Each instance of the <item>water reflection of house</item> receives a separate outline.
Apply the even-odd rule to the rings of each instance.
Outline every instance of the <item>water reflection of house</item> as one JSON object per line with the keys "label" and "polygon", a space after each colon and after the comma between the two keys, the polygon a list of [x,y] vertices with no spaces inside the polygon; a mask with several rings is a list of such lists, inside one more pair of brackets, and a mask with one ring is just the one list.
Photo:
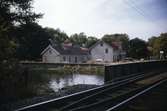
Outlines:
{"label": "water reflection of house", "polygon": [[100,40],[91,47],[89,49],[80,47],[76,45],[74,45],[68,41],[65,41],[63,44],[59,45],[52,43],[46,48],[44,50],[41,54],[42,56],[42,61],[46,63],[83,63],[88,61],[89,60],[95,61],[100,60],[106,62],[110,62],[117,61],[121,59],[125,56],[125,52],[122,50],[122,46],[121,43],[115,42],[112,43],[112,45],[110,45],[105,42]]}
{"label": "water reflection of house", "polygon": [[46,63],[81,63],[85,62],[89,60],[89,56],[88,49],[79,47],[78,45],[74,45],[68,41],[64,41],[66,42],[60,45],[55,44],[51,44],[46,48],[45,48],[41,54],[42,56],[42,61]]}

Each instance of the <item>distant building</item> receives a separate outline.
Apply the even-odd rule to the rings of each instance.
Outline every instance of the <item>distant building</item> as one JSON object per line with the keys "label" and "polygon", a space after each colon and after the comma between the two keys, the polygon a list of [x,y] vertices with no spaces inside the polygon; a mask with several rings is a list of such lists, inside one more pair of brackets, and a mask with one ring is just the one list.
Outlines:
{"label": "distant building", "polygon": [[120,42],[113,42],[112,45],[110,45],[107,43],[103,41],[99,41],[95,44],[89,49],[90,53],[91,59],[95,61],[101,60],[105,62],[111,62],[118,61],[124,58],[126,53],[122,50],[122,46]]}
{"label": "distant building", "polygon": [[41,54],[42,56],[42,61],[46,63],[83,63],[89,60],[90,59],[90,55],[89,54],[88,49],[79,47],[79,46],[71,44],[73,43],[65,42],[65,43],[61,45],[51,44],[46,48],[45,48]]}
{"label": "distant building", "polygon": [[115,42],[112,43],[112,45],[110,45],[103,41],[99,41],[96,43],[91,47],[89,49],[80,47],[76,45],[74,45],[67,40],[63,44],[59,45],[53,43],[53,42],[44,49],[41,54],[42,56],[42,62],[47,63],[84,63],[90,60],[93,61],[111,62],[118,61],[124,58],[125,57],[125,53],[122,49],[122,47],[121,43]]}

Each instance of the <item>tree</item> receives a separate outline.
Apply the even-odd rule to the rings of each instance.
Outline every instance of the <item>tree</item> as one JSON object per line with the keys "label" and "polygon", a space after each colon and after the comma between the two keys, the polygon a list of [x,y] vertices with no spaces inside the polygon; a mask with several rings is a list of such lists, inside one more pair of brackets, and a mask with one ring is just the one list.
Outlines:
{"label": "tree", "polygon": [[152,46],[152,56],[156,57],[157,58],[161,57],[160,56],[160,51],[164,51],[163,57],[166,58],[167,52],[167,33],[162,33],[161,35],[157,37],[153,37],[149,38],[148,43],[151,48]]}
{"label": "tree", "polygon": [[128,51],[129,47],[128,48],[129,38],[127,34],[107,34],[103,36],[102,39],[104,41],[109,44],[112,44],[112,42],[121,42],[122,44],[122,46],[123,50]]}
{"label": "tree", "polygon": [[40,55],[43,50],[49,45],[49,40],[51,37],[48,32],[45,31],[41,26],[36,23],[29,23],[21,25],[17,28],[16,35],[17,33],[17,41],[18,45],[17,50],[17,56],[19,60],[39,60],[41,56],[42,55]]}
{"label": "tree", "polygon": [[162,33],[159,38],[160,38],[160,51],[163,51],[164,52],[163,57],[166,58],[167,54],[167,33]]}
{"label": "tree", "polygon": [[129,45],[129,50],[128,54],[130,57],[138,59],[143,58],[147,58],[148,57],[148,53],[147,44],[145,41],[138,38],[133,38],[135,39],[130,40]]}
{"label": "tree", "polygon": [[86,47],[89,48],[99,40],[95,37],[94,37],[91,36],[87,38]]}
{"label": "tree", "polygon": [[41,57],[41,52],[49,45],[50,41],[49,41],[50,39],[54,41],[56,44],[60,44],[64,42],[68,37],[66,33],[62,32],[58,29],[57,30],[50,28],[43,28],[39,25],[36,23],[29,23],[21,25],[16,29],[16,30],[18,46],[17,49],[17,56],[19,59],[20,60],[39,60]]}
{"label": "tree", "polygon": [[[2,103],[11,101],[11,98],[16,98],[16,97],[20,96],[18,92],[17,94],[17,90],[26,88],[25,87],[24,84],[23,84],[25,80],[24,77],[24,73],[22,73],[21,69],[15,58],[15,49],[17,45],[16,42],[15,34],[14,30],[17,25],[33,22],[38,18],[41,17],[41,14],[37,14],[33,12],[32,11],[32,0],[0,0],[0,90],[1,88],[0,95],[0,104]],[[10,99],[6,99],[9,98],[10,98]]]}
{"label": "tree", "polygon": [[159,38],[154,36],[148,39],[148,44],[150,48],[150,54],[151,52],[150,56],[158,57],[159,53],[158,55],[160,48],[160,40],[158,39]]}
{"label": "tree", "polygon": [[[0,3],[0,31],[1,35],[0,46],[1,44],[0,49],[1,47],[0,53],[3,53],[3,55],[1,55],[1,63],[5,60],[7,60],[13,57],[15,57],[14,54],[14,49],[13,45],[11,49],[11,45],[14,44],[15,44],[15,27],[19,25],[19,24],[23,24],[31,22],[34,22],[37,18],[41,17],[41,14],[37,14],[33,12],[32,11],[32,0],[1,0]],[[3,51],[7,49],[9,50],[7,51]],[[7,56],[11,55],[10,56],[10,57]],[[5,45],[4,43],[5,40]],[[9,53],[10,51],[10,55]]]}
{"label": "tree", "polygon": [[75,34],[71,35],[70,37],[70,41],[74,44],[81,46],[85,46],[87,41],[87,36],[82,32],[83,33]]}
{"label": "tree", "polygon": [[1,0],[0,3],[0,18],[4,20],[8,24],[12,24],[14,25],[24,23],[31,22],[33,22],[37,19],[35,18],[39,18],[43,15],[41,14],[37,14],[32,11],[33,7],[32,6],[33,0]]}
{"label": "tree", "polygon": [[66,40],[69,39],[68,35],[64,32],[63,32],[59,29],[54,30],[56,29],[46,27],[44,30],[46,31],[44,32],[47,32],[52,40],[56,42],[57,44],[61,44],[62,43]]}

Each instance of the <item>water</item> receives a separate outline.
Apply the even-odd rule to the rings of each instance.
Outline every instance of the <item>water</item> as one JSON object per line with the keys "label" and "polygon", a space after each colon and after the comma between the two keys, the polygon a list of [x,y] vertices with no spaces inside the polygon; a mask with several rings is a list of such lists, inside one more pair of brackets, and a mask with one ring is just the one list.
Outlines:
{"label": "water", "polygon": [[[79,84],[85,84],[98,85],[102,85],[104,82],[104,78],[103,74],[68,74],[72,72],[63,73],[53,72],[36,70],[32,70],[27,76],[26,80],[22,85],[20,89],[20,86],[16,87],[13,93],[6,94],[8,96],[4,96],[2,103],[7,104],[5,103],[12,102],[17,102],[23,100],[41,96],[45,96],[49,94],[54,94],[55,91],[56,93],[60,89],[64,87],[71,86]],[[8,95],[10,94],[10,96]],[[2,98],[1,99],[2,101]]]}
{"label": "water", "polygon": [[80,84],[89,84],[96,85],[100,85],[104,84],[104,77],[102,75],[98,75],[82,74],[72,74],[68,75],[64,75],[62,76],[58,75],[60,76],[54,75],[50,76],[49,85],[50,88],[55,91],[55,92],[64,87],[69,86]]}

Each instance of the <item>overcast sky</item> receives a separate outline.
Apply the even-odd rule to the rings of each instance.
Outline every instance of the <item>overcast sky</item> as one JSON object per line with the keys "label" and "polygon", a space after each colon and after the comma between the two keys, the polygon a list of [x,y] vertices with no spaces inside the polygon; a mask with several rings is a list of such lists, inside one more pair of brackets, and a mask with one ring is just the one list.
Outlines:
{"label": "overcast sky", "polygon": [[56,29],[59,28],[63,31],[70,35],[74,33],[78,33],[83,32],[89,36],[95,36],[101,38],[105,34],[123,33],[127,33],[131,38],[138,37],[146,40],[153,35],[157,36],[162,32],[167,32],[167,0],[34,0],[34,7],[35,12],[40,12],[44,14],[43,18],[39,20],[39,24],[45,27],[51,27]]}

